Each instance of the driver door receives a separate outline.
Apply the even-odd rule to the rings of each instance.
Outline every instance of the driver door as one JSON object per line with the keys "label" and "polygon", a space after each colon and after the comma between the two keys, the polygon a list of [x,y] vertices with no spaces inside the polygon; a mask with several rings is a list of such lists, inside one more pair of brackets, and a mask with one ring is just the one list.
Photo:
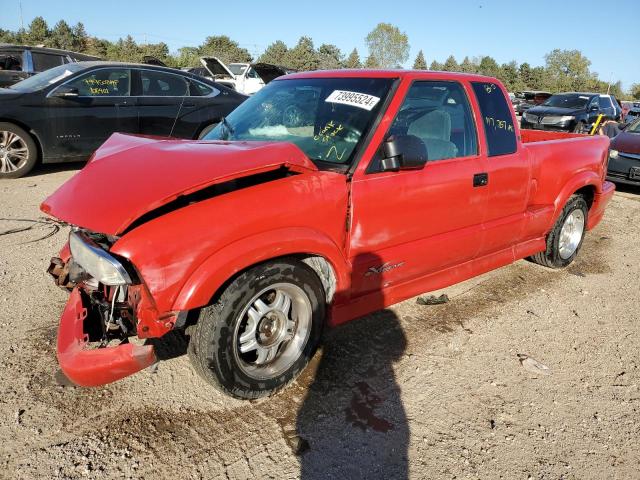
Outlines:
{"label": "driver door", "polygon": [[419,278],[474,259],[481,249],[483,216],[488,197],[487,188],[478,180],[487,169],[486,158],[478,154],[478,145],[471,107],[468,98],[468,86],[457,82],[429,81],[415,81],[410,88],[389,131],[390,135],[413,135],[423,141],[427,148],[428,161],[422,170],[413,170],[381,172],[379,166],[380,154],[373,158],[367,170],[352,181],[353,218],[351,223],[349,257],[353,264],[352,288],[356,296]]}
{"label": "driver door", "polygon": [[[131,70],[126,68],[98,68],[67,82],[50,92],[46,100],[47,108],[47,116],[51,126],[50,135],[44,140],[50,144],[42,150],[49,152],[51,157],[58,158],[77,157],[78,160],[90,156],[113,132],[138,133],[138,115],[135,98],[131,96]],[[56,96],[56,91],[64,86],[71,95],[63,96]]]}

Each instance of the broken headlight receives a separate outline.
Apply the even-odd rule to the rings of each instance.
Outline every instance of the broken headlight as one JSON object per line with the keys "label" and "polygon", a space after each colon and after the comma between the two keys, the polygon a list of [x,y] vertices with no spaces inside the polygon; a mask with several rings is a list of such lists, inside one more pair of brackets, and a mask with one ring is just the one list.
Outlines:
{"label": "broken headlight", "polygon": [[69,241],[70,250],[74,261],[79,265],[89,274],[102,284],[111,286],[132,284],[130,276],[122,264],[115,258],[97,245],[87,237],[80,232],[76,231],[71,231]]}

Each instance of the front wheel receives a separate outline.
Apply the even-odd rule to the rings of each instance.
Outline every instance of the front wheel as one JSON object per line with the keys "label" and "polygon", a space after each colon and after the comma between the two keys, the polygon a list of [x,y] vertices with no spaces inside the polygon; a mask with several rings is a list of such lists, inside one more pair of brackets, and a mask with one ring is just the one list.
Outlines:
{"label": "front wheel", "polygon": [[588,212],[588,206],[584,198],[579,195],[573,195],[569,199],[562,211],[552,230],[547,237],[547,247],[545,251],[536,254],[529,258],[534,262],[552,268],[561,268],[570,264],[575,258],[582,245],[586,228]]}
{"label": "front wheel", "polygon": [[35,143],[32,137],[23,129],[13,124],[4,122],[0,122],[0,178],[18,178],[23,176],[33,169],[37,161],[38,151]]}
{"label": "front wheel", "polygon": [[263,264],[250,269],[237,277],[223,292],[216,303],[202,309],[192,333],[189,345],[189,354],[196,371],[210,384],[226,393],[238,398],[253,399],[273,394],[295,379],[311,359],[318,345],[324,321],[325,307],[325,298],[320,280],[311,268],[297,261],[284,259]]}
{"label": "front wheel", "polygon": [[587,127],[585,122],[581,121],[574,126],[573,133],[576,133],[583,134],[587,133]]}

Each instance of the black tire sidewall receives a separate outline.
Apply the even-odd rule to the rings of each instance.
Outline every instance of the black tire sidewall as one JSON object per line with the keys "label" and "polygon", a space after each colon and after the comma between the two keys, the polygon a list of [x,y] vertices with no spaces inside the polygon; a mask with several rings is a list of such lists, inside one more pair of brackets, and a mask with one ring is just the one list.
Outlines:
{"label": "black tire sidewall", "polygon": [[[320,338],[324,321],[325,309],[325,298],[321,283],[313,270],[301,262],[284,260],[271,262],[253,268],[237,277],[224,291],[216,304],[202,309],[200,317],[196,326],[195,345],[197,360],[201,362],[200,374],[209,382],[235,397],[248,399],[257,398],[271,394],[287,385],[300,374],[314,354]],[[239,366],[235,355],[233,342],[237,323],[241,321],[239,314],[259,291],[281,282],[293,283],[303,290],[311,303],[312,311],[312,323],[307,342],[300,356],[289,369],[276,378],[259,380],[246,375]]]}
{"label": "black tire sidewall", "polygon": [[203,140],[204,135],[205,136],[213,130],[219,123],[220,122],[215,122],[205,126],[200,132],[198,135],[197,139],[199,140]]}
{"label": "black tire sidewall", "polygon": [[30,172],[36,164],[38,157],[38,150],[35,142],[32,136],[22,128],[12,123],[4,122],[0,122],[0,131],[8,131],[17,135],[23,139],[27,147],[28,154],[28,158],[26,163],[16,171],[8,173],[0,173],[0,179],[7,178],[19,178]]}
{"label": "black tire sidewall", "polygon": [[[552,262],[555,267],[563,267],[571,264],[579,252],[582,246],[585,236],[588,218],[588,206],[585,200],[582,196],[576,195],[571,197],[564,207],[560,216],[554,226],[553,232],[550,238],[551,242],[549,256]],[[573,211],[579,209],[583,211],[585,223],[580,241],[574,253],[568,259],[563,259],[560,255],[559,250],[560,232],[566,219]]]}

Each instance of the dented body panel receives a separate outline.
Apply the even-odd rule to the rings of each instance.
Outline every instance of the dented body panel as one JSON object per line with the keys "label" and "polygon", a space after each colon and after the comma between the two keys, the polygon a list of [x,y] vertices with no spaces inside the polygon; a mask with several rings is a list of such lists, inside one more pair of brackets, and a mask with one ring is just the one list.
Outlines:
{"label": "dented body panel", "polygon": [[[258,142],[187,141],[114,135],[99,149],[86,167],[42,203],[43,211],[80,228],[109,236],[105,249],[135,270],[136,284],[128,287],[129,300],[121,305],[129,312],[138,338],[158,337],[183,324],[186,312],[208,305],[232,277],[252,266],[281,256],[320,257],[330,267],[335,293],[329,309],[328,325],[336,325],[429,290],[442,288],[545,250],[545,239],[569,197],[579,191],[591,204],[587,227],[591,230],[600,220],[615,188],[605,181],[607,138],[545,132],[520,131],[513,110],[511,121],[518,140],[515,153],[490,158],[480,108],[470,82],[488,82],[506,96],[506,90],[497,80],[479,76],[436,72],[360,71],[298,73],[284,78],[364,77],[397,79],[392,93],[356,154],[354,163],[344,169],[320,168],[292,143]],[[372,165],[412,83],[419,80],[457,81],[466,92],[477,129],[477,155],[429,162],[420,170],[371,171]],[[95,373],[101,382],[152,361],[152,356],[126,344],[98,349],[106,359],[112,354],[113,364],[96,362]],[[84,359],[81,346],[78,294],[73,293],[60,326],[65,330],[61,365],[84,384],[88,382],[75,373],[73,356]],[[480,172],[488,173],[488,185],[474,186],[473,177]],[[98,295],[104,304],[112,300],[118,291],[106,289]],[[62,263],[73,260],[67,251]],[[102,369],[111,369],[119,373],[105,374]]]}

